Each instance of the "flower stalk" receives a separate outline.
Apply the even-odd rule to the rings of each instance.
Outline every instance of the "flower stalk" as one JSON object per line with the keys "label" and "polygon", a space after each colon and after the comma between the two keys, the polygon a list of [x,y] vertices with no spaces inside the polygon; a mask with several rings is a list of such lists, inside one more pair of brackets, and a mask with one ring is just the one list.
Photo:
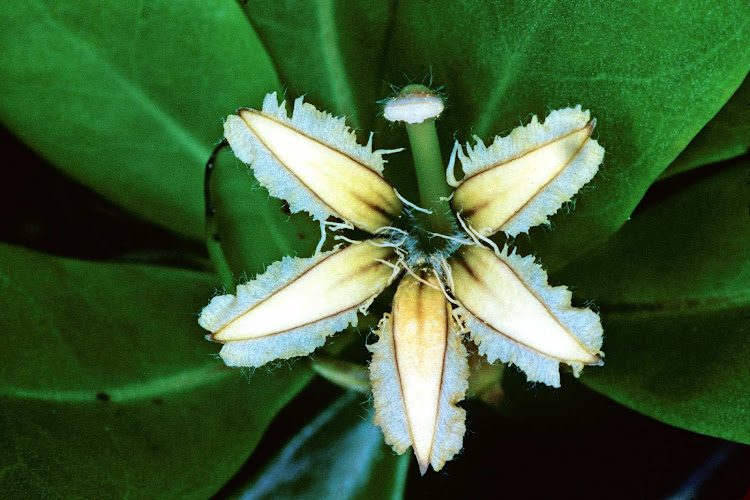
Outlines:
{"label": "flower stalk", "polygon": [[397,95],[386,101],[384,112],[385,118],[393,122],[403,122],[408,135],[418,186],[420,205],[431,212],[428,217],[420,217],[425,228],[437,233],[449,234],[453,232],[452,217],[448,202],[452,189],[446,182],[444,166],[436,127],[436,120],[445,107],[442,98],[426,86],[414,84],[404,87]]}
{"label": "flower stalk", "polygon": [[406,129],[409,139],[417,177],[421,205],[429,209],[438,208],[434,205],[443,206],[439,198],[449,198],[452,188],[445,182],[445,170],[438,140],[435,119],[429,119],[420,123],[412,124],[406,124]]}
{"label": "flower stalk", "polygon": [[215,148],[205,166],[204,181],[205,230],[206,246],[209,257],[218,274],[226,292],[229,293],[235,293],[236,289],[236,284],[234,276],[225,256],[223,249],[220,242],[220,236],[217,225],[216,214],[216,210],[212,202],[211,195],[211,179],[218,155],[221,151],[230,145],[224,138]]}

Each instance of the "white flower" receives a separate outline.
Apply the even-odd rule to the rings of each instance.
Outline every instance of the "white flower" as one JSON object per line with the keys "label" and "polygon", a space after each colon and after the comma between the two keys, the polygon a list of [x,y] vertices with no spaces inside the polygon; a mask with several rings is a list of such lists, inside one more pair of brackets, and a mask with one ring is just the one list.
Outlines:
{"label": "white flower", "polygon": [[[211,332],[209,338],[224,344],[220,353],[227,365],[257,367],[276,359],[306,355],[325,343],[326,337],[357,323],[358,314],[365,314],[375,297],[403,274],[393,300],[392,312],[381,319],[370,368],[376,422],[382,429],[386,440],[399,454],[412,446],[423,474],[430,464],[437,471],[461,449],[465,426],[465,411],[456,405],[465,397],[469,372],[463,338],[468,336],[491,363],[496,360],[517,365],[532,380],[559,387],[559,363],[572,366],[576,376],[584,365],[601,364],[602,327],[594,311],[571,307],[571,293],[564,287],[549,287],[545,270],[530,256],[521,257],[506,248],[499,250],[489,237],[500,230],[514,236],[544,222],[594,176],[603,157],[603,148],[589,137],[596,124],[580,106],[551,112],[542,125],[534,115],[531,122],[486,146],[477,137],[475,146],[455,147],[447,172],[447,180],[455,189],[450,198],[436,195],[429,211],[404,200],[382,176],[385,152],[361,145],[344,121],[297,99],[291,118],[274,93],[267,95],[261,111],[242,109],[225,122],[225,136],[235,154],[252,168],[258,181],[274,196],[287,200],[291,211],[306,211],[334,232],[354,227],[374,235],[371,239],[339,246],[306,259],[286,257],[250,282],[238,286],[236,295],[215,296],[201,314],[200,325]],[[430,126],[443,109],[441,98],[421,87],[415,92],[404,92],[386,103],[386,118]],[[458,182],[453,175],[456,157],[461,161],[464,178]]]}

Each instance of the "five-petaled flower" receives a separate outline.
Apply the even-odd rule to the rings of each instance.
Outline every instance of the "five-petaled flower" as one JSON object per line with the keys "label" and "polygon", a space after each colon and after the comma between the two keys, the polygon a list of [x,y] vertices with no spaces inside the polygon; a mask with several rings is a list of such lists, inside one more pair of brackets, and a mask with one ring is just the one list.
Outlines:
{"label": "five-petaled flower", "polygon": [[[407,124],[424,208],[405,200],[382,176],[385,151],[372,149],[372,139],[362,147],[345,122],[296,99],[291,118],[274,93],[267,95],[261,111],[242,109],[225,121],[225,136],[236,156],[251,166],[256,178],[272,195],[286,200],[292,212],[306,211],[322,224],[323,240],[312,258],[285,257],[253,280],[237,287],[236,295],[217,295],[201,313],[200,324],[212,333],[208,337],[223,344],[220,354],[227,365],[257,367],[273,360],[306,355],[325,343],[326,337],[357,323],[358,313],[365,314],[373,300],[401,275],[390,314],[385,314],[377,328],[378,341],[371,345],[370,375],[375,409],[375,423],[381,427],[386,440],[400,454],[412,445],[423,474],[430,464],[437,471],[461,449],[465,428],[465,411],[456,405],[466,394],[469,374],[464,337],[469,337],[488,360],[514,364],[526,373],[529,380],[560,386],[559,363],[571,365],[576,376],[584,365],[601,364],[602,327],[594,311],[571,307],[571,293],[564,287],[550,287],[545,270],[530,256],[522,257],[505,247],[501,251],[489,237],[501,230],[512,237],[544,222],[595,175],[605,150],[590,136],[596,122],[579,106],[551,112],[542,125],[534,115],[531,122],[486,146],[479,139],[465,150],[456,143],[446,172],[438,165],[445,189],[437,188],[428,171],[440,163],[434,120],[443,110],[442,99],[422,86],[409,86],[385,104],[385,118]],[[354,228],[370,233],[372,238],[360,242],[338,235],[341,244],[322,252],[326,228],[336,232]],[[453,171],[458,157],[465,177],[458,182]]]}

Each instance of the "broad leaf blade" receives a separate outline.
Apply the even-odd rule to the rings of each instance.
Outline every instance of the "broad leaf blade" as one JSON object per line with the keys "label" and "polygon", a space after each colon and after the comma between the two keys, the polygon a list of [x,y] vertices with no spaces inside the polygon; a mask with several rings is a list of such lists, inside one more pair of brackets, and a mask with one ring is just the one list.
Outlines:
{"label": "broad leaf blade", "polygon": [[347,393],[334,402],[295,435],[262,472],[251,483],[234,494],[234,498],[248,500],[279,498],[296,499],[402,499],[411,453],[398,456],[383,442],[382,432],[372,424],[371,418],[362,407],[359,394]]}
{"label": "broad leaf blade", "polygon": [[[596,136],[609,152],[602,171],[576,200],[574,215],[563,209],[552,221],[554,232],[539,228],[518,242],[535,249],[550,268],[557,268],[607,238],[625,222],[647,189],[730,97],[750,69],[750,6],[740,1],[702,7],[683,1],[641,3],[628,6],[574,2],[559,3],[540,0],[522,4],[466,1],[444,3],[402,2],[372,9],[368,6],[322,0],[316,2],[250,3],[244,8],[273,57],[282,79],[294,94],[309,93],[312,101],[337,113],[353,114],[366,129],[371,111],[369,103],[390,93],[386,84],[407,84],[409,79],[432,81],[446,92],[449,105],[439,124],[446,156],[455,133],[460,140],[475,134],[485,139],[509,131],[532,113],[543,115],[549,110],[580,103],[599,119]],[[394,155],[386,172],[404,195],[415,196],[409,155]],[[407,141],[402,129],[377,120],[379,147],[403,147]],[[308,20],[304,30],[295,29],[301,17]],[[348,85],[355,89],[349,93],[335,90]],[[302,53],[295,48],[303,43],[309,48]]]}
{"label": "broad leaf blade", "polygon": [[1,7],[0,67],[3,77],[0,81],[0,119],[37,152],[75,178],[119,204],[166,227],[194,237],[203,237],[202,168],[214,143],[222,137],[221,119],[240,106],[258,106],[266,92],[280,87],[268,57],[237,4],[230,0],[208,3],[196,0],[178,3],[162,1],[139,4],[124,2],[103,4],[88,0],[70,3],[34,1],[30,2],[4,2]]}
{"label": "broad leaf blade", "polygon": [[603,349],[606,354],[604,367],[585,370],[582,381],[591,387],[636,410],[668,423],[713,436],[750,443],[750,344],[746,341],[750,323],[750,228],[747,222],[747,173],[750,163],[745,159],[730,167],[717,166],[700,178],[684,189],[662,200],[646,197],[649,204],[606,243],[572,263],[556,276],[562,282],[574,285],[574,295],[580,299],[592,299],[601,306],[605,338]]}
{"label": "broad leaf blade", "polygon": [[746,332],[750,330],[750,306],[740,310],[712,311],[692,316],[638,318],[629,313],[605,315],[604,326],[609,335],[604,351],[608,353],[603,371],[590,370],[582,376],[583,383],[622,404],[665,423],[711,436],[750,444],[750,413],[750,380],[747,361],[750,356]]}
{"label": "broad leaf blade", "polygon": [[381,2],[343,2],[335,0],[280,0],[272,2],[250,0],[243,3],[243,9],[269,51],[283,84],[287,86],[293,96],[308,95],[307,100],[318,107],[339,115],[346,115],[352,124],[363,128],[364,139],[378,115],[376,102],[387,96],[382,95],[384,65],[388,54],[391,24],[394,20],[396,2],[392,0]]}
{"label": "broad leaf blade", "polygon": [[274,415],[310,380],[311,372],[302,366],[269,374],[261,370],[248,377],[237,370],[228,369],[214,356],[219,347],[205,341],[196,316],[212,293],[214,278],[200,273],[134,265],[96,264],[51,257],[3,245],[0,249],[0,284],[4,313],[0,323],[4,361],[0,367],[0,440],[7,444],[0,449],[0,489],[8,496],[51,496],[101,498],[110,496],[205,498],[217,491],[246,460]]}
{"label": "broad leaf blade", "polygon": [[750,147],[750,85],[750,78],[746,77],[744,82],[724,106],[700,132],[674,162],[661,174],[660,180],[698,167],[727,160],[741,155],[747,152]]}
{"label": "broad leaf blade", "polygon": [[238,281],[242,281],[264,271],[268,265],[286,255],[311,256],[321,236],[319,226],[305,213],[291,214],[282,200],[270,197],[267,190],[258,184],[250,169],[230,152],[230,150],[219,154],[211,182],[212,192],[212,202],[216,210],[218,236],[226,258]]}
{"label": "broad leaf blade", "polygon": [[509,131],[534,113],[543,116],[552,110],[580,103],[598,119],[595,136],[608,152],[599,175],[577,196],[574,211],[561,210],[552,220],[553,232],[541,227],[531,233],[531,245],[547,266],[556,268],[607,238],[625,222],[649,186],[731,96],[750,69],[750,4],[741,0],[701,6],[686,0],[640,2],[626,5],[578,1],[556,2],[537,0],[523,3],[479,1],[429,2],[401,2],[396,13],[385,81],[401,84],[404,74],[416,79],[430,73],[435,84],[444,86],[449,105],[439,124],[445,154],[449,153],[455,131],[460,141],[474,133],[484,139]]}

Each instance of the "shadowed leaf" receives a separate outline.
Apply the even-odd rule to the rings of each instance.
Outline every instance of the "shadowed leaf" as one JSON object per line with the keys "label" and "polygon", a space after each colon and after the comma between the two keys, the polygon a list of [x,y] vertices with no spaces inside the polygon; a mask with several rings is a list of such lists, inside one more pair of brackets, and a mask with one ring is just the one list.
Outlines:
{"label": "shadowed leaf", "polygon": [[606,243],[567,266],[556,278],[575,286],[575,297],[592,299],[601,306],[605,338],[605,365],[601,368],[585,372],[581,379],[585,384],[631,408],[670,424],[717,437],[750,443],[750,344],[746,341],[750,327],[750,232],[747,184],[748,160],[744,159],[731,166],[713,168],[710,175],[694,180],[689,186],[662,200],[645,198],[650,203]]}
{"label": "shadowed leaf", "polygon": [[214,144],[222,138],[222,119],[241,106],[259,106],[265,93],[280,86],[264,50],[237,4],[230,0],[209,3],[196,0],[175,3],[166,1],[101,3],[89,0],[67,3],[34,0],[30,2],[4,2],[0,8],[0,18],[3,28],[0,38],[0,71],[4,75],[0,82],[0,119],[21,139],[68,174],[117,203],[168,228],[193,237],[203,237],[202,169]]}
{"label": "shadowed leaf", "polygon": [[6,443],[0,450],[0,488],[7,497],[75,497],[206,498],[218,490],[245,462],[273,417],[311,379],[311,371],[297,365],[294,370],[278,369],[272,376],[262,369],[248,377],[238,370],[228,369],[214,356],[219,347],[205,341],[196,316],[213,291],[214,277],[200,273],[137,265],[95,264],[50,257],[8,246],[0,246],[0,294],[5,312],[0,320],[4,361],[0,366],[0,442]]}
{"label": "shadowed leaf", "polygon": [[746,77],[744,82],[724,106],[700,132],[670,166],[661,174],[660,180],[694,168],[730,159],[746,153],[750,145],[750,89],[750,80]]}
{"label": "shadowed leaf", "polygon": [[286,445],[261,473],[246,486],[239,488],[231,497],[244,500],[273,498],[300,499],[315,499],[370,500],[402,498],[411,457],[407,454],[398,457],[384,444],[380,430],[372,424],[371,418],[361,404],[361,395],[350,392],[341,397],[301,429]]}

